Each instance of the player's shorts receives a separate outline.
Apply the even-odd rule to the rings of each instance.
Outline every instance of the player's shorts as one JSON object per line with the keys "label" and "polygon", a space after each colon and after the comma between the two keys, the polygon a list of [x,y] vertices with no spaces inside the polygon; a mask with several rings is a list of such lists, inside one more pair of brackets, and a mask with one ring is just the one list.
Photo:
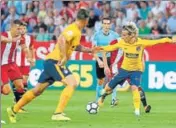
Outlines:
{"label": "player's shorts", "polygon": [[[96,70],[97,78],[100,79],[105,78],[104,69],[105,68],[100,68],[97,61],[96,62]],[[109,68],[110,66],[110,58],[108,56],[107,61]],[[99,59],[104,60],[102,58]]]}
{"label": "player's shorts", "polygon": [[71,74],[72,74],[70,70],[67,67],[63,66],[58,66],[57,64],[58,62],[54,60],[48,59],[50,60],[45,60],[44,63],[44,69],[40,76],[38,81],[39,83],[43,83],[47,82],[51,85],[56,81],[60,81],[64,79],[67,76]]}
{"label": "player's shorts", "polygon": [[24,76],[28,76],[30,71],[30,66],[20,66],[19,69],[22,75]]}
{"label": "player's shorts", "polygon": [[11,81],[13,81],[17,79],[22,79],[22,75],[17,65],[15,64],[17,63],[9,63],[11,64],[2,65],[1,68],[1,79],[2,85],[9,83],[9,79]]}
{"label": "player's shorts", "polygon": [[129,80],[129,84],[132,85],[140,86],[141,84],[142,72],[140,71],[128,71],[121,68],[120,70],[119,68],[119,73],[114,76],[109,83],[109,87],[112,89],[113,89],[119,84],[125,82],[125,80]]}

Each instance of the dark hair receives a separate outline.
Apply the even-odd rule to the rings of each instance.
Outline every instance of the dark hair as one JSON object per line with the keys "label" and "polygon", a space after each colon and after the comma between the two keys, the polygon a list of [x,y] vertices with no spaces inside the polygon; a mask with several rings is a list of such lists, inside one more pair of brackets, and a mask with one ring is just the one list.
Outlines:
{"label": "dark hair", "polygon": [[15,20],[14,19],[13,24],[20,25],[23,23],[19,20]]}
{"label": "dark hair", "polygon": [[87,19],[89,16],[89,11],[85,9],[80,9],[77,14],[77,19],[82,20]]}
{"label": "dark hair", "polygon": [[102,20],[102,24],[104,20],[109,20],[111,24],[111,18],[109,17],[104,17]]}

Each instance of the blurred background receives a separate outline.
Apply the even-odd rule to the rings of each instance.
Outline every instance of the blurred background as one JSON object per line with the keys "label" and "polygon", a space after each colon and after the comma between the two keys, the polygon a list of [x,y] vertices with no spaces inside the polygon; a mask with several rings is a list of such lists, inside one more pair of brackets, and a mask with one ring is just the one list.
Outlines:
{"label": "blurred background", "polygon": [[111,17],[112,21],[112,30],[113,30],[120,34],[121,29],[124,24],[128,21],[132,21],[136,23],[139,28],[139,34],[144,36],[145,35],[149,36],[150,35],[157,35],[176,34],[176,1],[164,1],[160,0],[152,1],[139,1],[133,2],[127,1],[108,1],[104,2],[100,1],[70,1],[72,2],[66,1],[54,0],[32,1],[10,1],[2,0],[1,5],[1,31],[3,32],[8,30],[12,21],[16,19],[20,19],[23,21],[27,22],[28,33],[34,35],[37,41],[48,41],[55,40],[56,38],[64,28],[75,20],[77,11],[80,8],[88,8],[90,11],[90,17],[88,26],[84,29],[84,34],[86,34],[86,40],[90,41],[89,40],[93,32],[99,30],[101,27],[101,22],[100,22],[103,17]]}

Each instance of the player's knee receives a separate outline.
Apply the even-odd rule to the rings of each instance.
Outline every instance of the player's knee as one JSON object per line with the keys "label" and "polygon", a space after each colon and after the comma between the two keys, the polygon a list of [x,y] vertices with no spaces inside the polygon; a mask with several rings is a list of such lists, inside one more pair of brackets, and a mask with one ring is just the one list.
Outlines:
{"label": "player's knee", "polygon": [[104,83],[104,79],[98,79],[98,83],[99,85],[103,85]]}
{"label": "player's knee", "polygon": [[133,91],[138,90],[138,87],[135,85],[131,85],[131,90]]}
{"label": "player's knee", "polygon": [[23,84],[27,84],[28,78],[28,76],[24,76],[23,79]]}
{"label": "player's knee", "polygon": [[72,75],[70,75],[66,77],[67,78],[62,81],[62,82],[66,84],[67,86],[71,86],[75,88],[77,87],[79,83],[78,82],[74,76]]}
{"label": "player's knee", "polygon": [[2,94],[6,95],[10,94],[11,90],[10,86],[8,85],[5,86],[4,85],[2,89],[1,87],[2,91],[1,90]]}
{"label": "player's knee", "polygon": [[108,94],[112,93],[113,89],[108,85],[110,84],[106,84],[104,89]]}
{"label": "player's knee", "polygon": [[16,89],[18,90],[19,89],[23,89],[24,87],[22,79],[17,79],[19,80],[14,80],[13,83]]}
{"label": "player's knee", "polygon": [[76,80],[73,81],[73,82],[69,84],[71,86],[75,88],[78,87],[78,84]]}

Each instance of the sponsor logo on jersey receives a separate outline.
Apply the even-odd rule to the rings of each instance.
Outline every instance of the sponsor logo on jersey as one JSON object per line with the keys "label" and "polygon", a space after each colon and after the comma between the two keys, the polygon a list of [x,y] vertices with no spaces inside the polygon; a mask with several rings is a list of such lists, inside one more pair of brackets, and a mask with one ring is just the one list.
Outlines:
{"label": "sponsor logo on jersey", "polygon": [[138,58],[139,56],[139,54],[130,53],[126,53],[126,57],[131,58]]}

